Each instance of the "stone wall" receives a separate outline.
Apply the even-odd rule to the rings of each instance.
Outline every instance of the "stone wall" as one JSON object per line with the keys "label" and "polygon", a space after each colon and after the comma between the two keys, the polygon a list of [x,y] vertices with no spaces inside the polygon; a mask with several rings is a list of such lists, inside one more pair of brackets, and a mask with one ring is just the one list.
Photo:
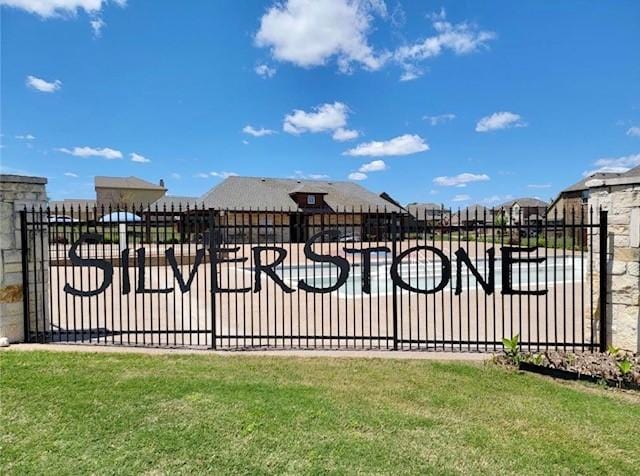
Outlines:
{"label": "stone wall", "polygon": [[[607,325],[608,343],[620,348],[640,352],[640,185],[636,177],[636,181],[620,179],[603,180],[594,180],[586,185],[590,186],[589,205],[594,207],[594,218],[599,216],[595,211],[600,207],[608,212],[607,263],[608,272],[607,283]],[[599,250],[596,249],[594,255],[595,264],[599,259]],[[599,243],[597,232],[593,243]],[[597,281],[594,281],[594,290],[598,289]],[[597,280],[599,275],[592,277]]]}
{"label": "stone wall", "polygon": [[[20,211],[26,207],[46,207],[46,178],[9,175],[0,175],[0,337],[6,337],[11,342],[19,342],[24,340],[23,286]],[[38,313],[42,322],[42,317],[47,315],[47,300],[42,297],[42,288],[48,289],[48,266],[47,245],[42,249],[39,244],[41,231],[31,225],[28,236],[32,243],[35,236],[36,245],[32,249],[29,263],[30,269],[34,270],[34,248],[37,264],[36,273],[31,272],[29,278],[30,318],[33,327],[35,323],[35,303],[41,306]],[[36,299],[36,284],[39,291]],[[47,243],[46,235],[42,242]]]}

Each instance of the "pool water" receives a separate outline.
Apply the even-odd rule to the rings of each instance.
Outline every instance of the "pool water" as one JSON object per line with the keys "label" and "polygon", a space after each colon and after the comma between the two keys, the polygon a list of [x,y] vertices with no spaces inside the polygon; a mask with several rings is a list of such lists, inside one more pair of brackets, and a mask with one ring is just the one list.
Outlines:
{"label": "pool water", "polygon": [[[582,257],[574,260],[569,259],[553,262],[512,264],[512,289],[534,290],[548,288],[561,283],[570,283],[587,278]],[[277,273],[292,289],[297,289],[298,280],[302,279],[310,285],[318,288],[332,286],[337,282],[338,268],[330,264],[318,264],[312,265],[282,266],[275,269]],[[399,273],[405,282],[419,289],[434,289],[442,280],[442,270],[440,261],[403,262],[399,267]],[[391,264],[390,259],[388,263],[380,262],[371,264],[371,295],[392,294],[393,286],[389,271]],[[362,293],[362,267],[358,264],[351,264],[348,280],[338,291],[340,296],[348,298],[366,295]],[[462,272],[462,289],[476,289],[476,280],[471,272],[463,265]],[[495,259],[495,288],[500,290],[502,283],[502,259]],[[452,264],[452,276],[443,292],[452,292],[456,284],[455,260]],[[487,276],[486,260],[478,260],[476,268],[482,276]],[[407,292],[398,287],[399,292]],[[482,289],[478,283],[478,289]]]}

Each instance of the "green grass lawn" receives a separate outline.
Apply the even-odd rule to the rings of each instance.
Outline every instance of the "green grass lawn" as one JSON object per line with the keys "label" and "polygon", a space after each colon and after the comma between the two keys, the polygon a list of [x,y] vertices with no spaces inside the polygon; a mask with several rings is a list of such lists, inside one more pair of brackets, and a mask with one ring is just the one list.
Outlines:
{"label": "green grass lawn", "polygon": [[568,385],[487,365],[404,360],[299,358],[198,355],[153,355],[27,352],[1,352],[0,474],[106,474],[285,473],[472,474],[636,474],[640,465],[640,399],[580,384]]}

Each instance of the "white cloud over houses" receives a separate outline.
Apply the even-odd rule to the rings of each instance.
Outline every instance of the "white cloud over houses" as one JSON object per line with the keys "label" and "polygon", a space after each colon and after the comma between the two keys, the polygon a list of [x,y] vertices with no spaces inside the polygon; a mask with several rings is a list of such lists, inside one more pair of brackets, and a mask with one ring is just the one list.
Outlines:
{"label": "white cloud over houses", "polygon": [[303,179],[320,180],[326,180],[330,178],[331,177],[327,174],[319,173],[311,173],[307,174],[300,170],[297,170],[293,172],[295,173],[289,178]]}
{"label": "white cloud over houses", "polygon": [[623,173],[636,166],[640,166],[640,154],[633,154],[631,155],[623,156],[616,158],[602,158],[597,160],[594,164],[596,168],[583,173],[584,176],[588,176],[597,173]]}
{"label": "white cloud over houses", "polygon": [[497,36],[494,32],[480,29],[472,23],[464,22],[455,24],[446,20],[446,14],[443,8],[439,13],[430,16],[435,34],[413,43],[397,48],[394,54],[394,59],[402,65],[404,70],[401,80],[407,80],[414,79],[421,74],[416,64],[422,61],[439,56],[448,50],[456,55],[462,55],[474,53],[482,49],[487,49],[489,41],[494,40]]}
{"label": "white cloud over houses", "polygon": [[0,4],[24,10],[30,13],[38,15],[44,18],[63,16],[74,16],[79,10],[83,10],[89,14],[96,14],[100,12],[104,5],[108,3],[113,3],[123,7],[127,4],[127,0],[0,0]]}
{"label": "white cloud over houses", "polygon": [[440,176],[433,179],[434,183],[441,186],[446,186],[465,187],[468,183],[489,181],[490,177],[486,174],[463,173],[453,176]]}
{"label": "white cloud over houses", "polygon": [[77,178],[79,177],[78,174],[71,172],[65,172],[63,175],[66,177],[73,178]]}
{"label": "white cloud over houses", "polygon": [[469,195],[465,194],[456,194],[452,199],[453,202],[463,202],[468,201],[472,198]]}
{"label": "white cloud over houses", "polygon": [[475,130],[477,132],[486,132],[515,127],[524,127],[527,125],[522,120],[522,116],[511,112],[503,111],[501,112],[497,112],[482,118],[477,122]]}
{"label": "white cloud over houses", "polygon": [[342,142],[352,140],[359,137],[359,132],[355,130],[347,129],[343,128],[339,128],[334,131],[332,137],[334,140]]}
{"label": "white cloud over houses", "polygon": [[549,188],[551,187],[551,183],[541,183],[539,184],[528,184],[527,186],[528,188],[537,189],[544,189]]}
{"label": "white cloud over houses", "polygon": [[270,66],[266,64],[258,64],[254,69],[255,73],[264,78],[269,78],[273,77],[276,73],[276,68]]}
{"label": "white cloud over houses", "polygon": [[640,137],[640,126],[632,126],[627,130],[626,135],[634,137]]}
{"label": "white cloud over houses", "polygon": [[348,141],[356,138],[360,135],[358,131],[346,128],[348,119],[349,109],[345,104],[337,101],[333,103],[326,103],[318,106],[309,111],[305,111],[297,109],[286,115],[283,122],[283,130],[288,133],[298,135],[307,132],[313,133],[328,132],[332,132],[332,138],[337,141]]}
{"label": "white cloud over houses", "polygon": [[119,159],[123,159],[123,154],[118,150],[110,148],[94,148],[85,146],[83,147],[75,147],[71,149],[65,148],[60,148],[56,149],[57,151],[74,156],[83,158],[94,157],[98,157],[103,158],[108,160]]}
{"label": "white cloud over houses", "polygon": [[341,72],[351,72],[355,66],[371,71],[378,70],[388,63],[392,62],[401,66],[403,70],[401,81],[411,81],[423,75],[419,64],[425,60],[436,57],[448,51],[456,55],[470,54],[488,47],[488,43],[496,38],[495,32],[481,29],[471,22],[452,23],[448,21],[444,10],[430,17],[434,34],[418,40],[410,41],[398,47],[392,46],[376,48],[371,44],[370,35],[376,28],[373,23],[378,19],[390,20],[390,26],[398,28],[398,6],[390,16],[382,0],[287,0],[274,3],[260,19],[260,25],[255,37],[255,44],[259,47],[268,48],[275,60],[292,63],[297,66],[308,68],[326,65],[334,61]]}
{"label": "white cloud over houses", "polygon": [[366,173],[374,172],[379,171],[383,171],[387,169],[386,163],[382,160],[374,160],[370,162],[363,164],[358,170],[359,172]]}
{"label": "white cloud over houses", "polygon": [[348,72],[354,63],[370,70],[379,69],[389,57],[389,53],[375,53],[373,48],[369,45],[367,36],[370,31],[374,15],[386,16],[386,8],[383,2],[372,1],[338,0],[289,0],[276,3],[262,16],[255,40],[257,46],[269,48],[274,59],[291,63],[304,68],[323,65],[335,58],[341,71]]}
{"label": "white cloud over houses", "polygon": [[456,117],[456,115],[452,113],[447,113],[443,114],[430,116],[428,115],[423,116],[423,120],[427,121],[430,125],[434,126],[438,125],[454,120]]}
{"label": "white cloud over houses", "polygon": [[216,177],[220,178],[225,179],[232,176],[238,176],[238,174],[234,172],[229,172],[225,171],[217,172],[213,171],[215,172],[210,172],[210,176]]}
{"label": "white cloud over houses", "polygon": [[145,157],[140,154],[134,153],[130,153],[130,158],[132,162],[141,163],[149,163],[152,161],[151,160]]}
{"label": "white cloud over houses", "polygon": [[75,18],[80,11],[84,11],[90,18],[90,25],[95,36],[100,37],[103,28],[106,24],[100,17],[103,8],[109,4],[114,4],[121,7],[125,7],[128,0],[0,0],[0,5],[3,5],[23,10],[29,13],[37,15],[44,19],[55,18],[60,18],[64,19]]}
{"label": "white cloud over houses", "polygon": [[413,134],[405,134],[386,141],[373,141],[359,144],[355,147],[344,152],[343,155],[356,156],[369,156],[373,157],[390,156],[400,156],[413,154],[429,150],[429,147],[425,140],[418,135]]}
{"label": "white cloud over houses", "polygon": [[38,91],[48,93],[52,93],[59,90],[62,86],[62,82],[59,80],[48,81],[44,79],[29,75],[26,79],[25,84],[29,87]]}
{"label": "white cloud over houses", "polygon": [[246,125],[242,130],[245,134],[247,134],[251,135],[255,137],[260,137],[268,135],[274,134],[277,132],[273,130],[260,127],[261,128],[256,128],[250,125]]}
{"label": "white cloud over houses", "polygon": [[348,175],[348,179],[350,180],[357,181],[361,181],[367,179],[367,175],[365,173],[359,172],[353,172]]}
{"label": "white cloud over houses", "polygon": [[16,139],[21,140],[31,141],[36,139],[36,137],[31,134],[24,134],[22,135],[16,135],[15,137]]}

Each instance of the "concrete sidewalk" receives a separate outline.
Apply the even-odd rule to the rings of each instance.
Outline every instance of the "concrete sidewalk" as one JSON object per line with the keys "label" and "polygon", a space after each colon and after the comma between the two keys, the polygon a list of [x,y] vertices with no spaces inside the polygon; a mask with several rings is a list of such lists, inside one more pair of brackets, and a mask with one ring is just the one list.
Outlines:
{"label": "concrete sidewalk", "polygon": [[190,349],[178,349],[134,347],[124,347],[89,345],[47,344],[15,344],[0,350],[5,352],[14,351],[39,351],[72,352],[117,353],[145,354],[150,355],[214,355],[226,357],[244,357],[266,356],[273,357],[293,357],[365,358],[404,359],[443,361],[457,361],[482,362],[490,359],[492,355],[488,353],[448,352],[387,351],[369,350],[261,350],[221,351]]}

